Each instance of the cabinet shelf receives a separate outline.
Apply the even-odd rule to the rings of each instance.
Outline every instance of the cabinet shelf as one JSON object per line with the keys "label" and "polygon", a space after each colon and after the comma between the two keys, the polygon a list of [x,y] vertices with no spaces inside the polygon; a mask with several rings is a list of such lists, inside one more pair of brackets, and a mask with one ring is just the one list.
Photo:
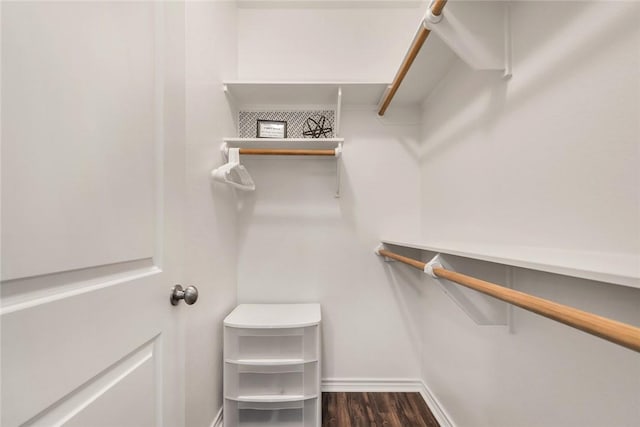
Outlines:
{"label": "cabinet shelf", "polygon": [[297,365],[313,363],[318,361],[318,359],[307,359],[309,360],[301,359],[225,359],[225,362],[238,365],[261,366],[280,366]]}
{"label": "cabinet shelf", "polygon": [[226,399],[241,402],[269,403],[282,402],[291,402],[302,401],[316,398],[318,397],[317,393],[312,395],[243,395],[235,397],[231,396],[225,396]]}

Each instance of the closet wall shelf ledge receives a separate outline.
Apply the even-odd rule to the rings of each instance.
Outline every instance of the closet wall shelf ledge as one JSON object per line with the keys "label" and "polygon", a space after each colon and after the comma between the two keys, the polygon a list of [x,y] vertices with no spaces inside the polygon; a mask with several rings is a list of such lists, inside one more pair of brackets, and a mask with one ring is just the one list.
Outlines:
{"label": "closet wall shelf ledge", "polygon": [[460,1],[434,0],[430,5],[406,53],[390,86],[385,91],[378,102],[378,114],[383,117],[390,106],[419,107],[423,105],[454,65],[457,57],[474,70],[491,70],[501,72],[503,78],[511,77],[511,38],[509,2],[499,1]]}
{"label": "closet wall shelf ledge", "polygon": [[292,106],[336,105],[338,93],[340,90],[342,104],[375,106],[388,85],[388,82],[312,82],[290,81],[227,81],[222,83],[224,91],[237,107],[265,106],[280,106],[284,108]]}
{"label": "closet wall shelf ledge", "polygon": [[640,288],[640,255],[631,253],[614,253],[571,250],[525,246],[493,245],[464,243],[458,242],[421,242],[409,240],[385,239],[380,240],[385,244],[437,253],[447,254],[505,265],[569,276],[636,288]]}

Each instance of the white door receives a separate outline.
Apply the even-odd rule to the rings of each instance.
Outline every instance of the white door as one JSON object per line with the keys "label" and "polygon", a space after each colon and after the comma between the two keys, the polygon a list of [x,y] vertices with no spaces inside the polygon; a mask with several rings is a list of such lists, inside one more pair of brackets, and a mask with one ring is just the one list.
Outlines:
{"label": "white door", "polygon": [[3,2],[1,6],[2,90],[2,183],[1,426],[8,427],[21,425],[98,427],[151,426],[183,426],[183,359],[178,316],[188,308],[182,303],[176,307],[169,305],[170,288],[180,280],[181,217],[180,212],[183,181],[184,93],[184,26],[183,5],[148,2]]}

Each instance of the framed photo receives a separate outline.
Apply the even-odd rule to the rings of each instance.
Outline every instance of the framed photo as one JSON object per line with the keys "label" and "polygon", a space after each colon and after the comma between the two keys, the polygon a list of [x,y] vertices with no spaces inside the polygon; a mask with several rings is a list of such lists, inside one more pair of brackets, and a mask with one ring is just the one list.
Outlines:
{"label": "framed photo", "polygon": [[258,119],[257,122],[257,138],[287,138],[287,122],[285,121],[264,120]]}

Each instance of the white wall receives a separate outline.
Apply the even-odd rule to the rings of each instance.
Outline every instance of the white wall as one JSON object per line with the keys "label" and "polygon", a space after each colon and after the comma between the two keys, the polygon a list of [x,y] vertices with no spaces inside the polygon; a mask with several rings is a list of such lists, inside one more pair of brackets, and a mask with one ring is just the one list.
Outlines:
{"label": "white wall", "polygon": [[[415,327],[419,318],[415,289],[400,284],[389,286],[389,278],[392,274],[372,252],[382,234],[404,233],[417,230],[419,214],[419,173],[416,152],[420,127],[415,120],[407,126],[380,121],[374,109],[350,109],[346,106],[341,123],[341,134],[345,139],[342,172],[342,198],[335,199],[335,159],[306,159],[242,158],[257,184],[256,193],[240,195],[238,204],[239,228],[238,289],[239,302],[318,302],[322,305],[324,357],[322,377],[330,379],[416,379],[420,377],[419,332]],[[239,8],[238,70],[240,78],[260,80],[339,81],[390,81],[413,36],[422,11],[416,7],[334,7],[308,6]]]}
{"label": "white wall", "polygon": [[404,7],[393,7],[383,2],[361,2],[345,1],[342,7],[333,2],[328,6],[323,6],[318,2],[277,2],[241,2],[238,10],[239,24],[238,53],[239,64],[238,77],[244,80],[343,81],[391,81],[414,35],[422,15],[422,9],[417,1],[413,6],[402,1]]}
{"label": "white wall", "polygon": [[[547,2],[539,7],[533,2],[516,2],[512,8],[514,75],[508,83],[489,72],[472,72],[462,63],[455,67],[428,100],[424,111],[423,182],[446,182],[446,186],[425,186],[424,197],[425,217],[442,223],[427,232],[430,239],[495,243],[607,252],[640,253],[640,205],[637,185],[640,181],[640,154],[638,150],[640,98],[638,46],[640,39],[636,23],[639,16],[636,3]],[[531,24],[536,18],[544,22],[544,26]],[[473,218],[469,214],[469,207],[474,207]]]}
{"label": "white wall", "polygon": [[236,4],[231,1],[186,2],[186,197],[185,284],[196,284],[200,292],[198,303],[184,310],[187,314],[186,359],[186,426],[209,426],[222,405],[222,320],[236,305],[236,224],[233,195],[229,189],[222,186],[213,185],[210,179],[210,171],[222,162],[219,149],[222,136],[234,134],[233,122],[222,88],[222,80],[236,78]]}
{"label": "white wall", "polygon": [[[404,286],[390,287],[380,260],[372,254],[381,234],[407,231],[417,228],[419,201],[416,197],[419,178],[416,160],[405,144],[416,144],[418,126],[388,127],[377,121],[375,111],[347,111],[343,116],[343,135],[345,139],[342,174],[342,198],[335,199],[335,159],[242,159],[256,182],[257,192],[242,196],[239,214],[239,250],[238,289],[240,302],[320,302],[323,314],[324,378],[419,378],[419,337],[413,325],[416,320],[415,290]],[[398,182],[406,190],[398,191]]]}
{"label": "white wall", "polygon": [[[513,79],[507,82],[489,73],[473,72],[459,61],[425,104],[421,163],[423,239],[542,247],[640,254],[639,140],[640,94],[640,7],[639,3],[516,2],[512,4],[513,52]],[[640,359],[636,353],[521,310],[516,310],[513,335],[503,327],[478,327],[429,279],[424,279],[423,376],[428,385],[458,426],[631,426],[640,418]],[[640,325],[640,290],[525,270],[515,269],[514,288],[632,324]],[[459,271],[486,278],[488,265],[459,261]],[[504,275],[503,267],[495,266],[492,275]]]}
{"label": "white wall", "polygon": [[[389,272],[372,252],[382,235],[417,230],[419,213],[419,170],[415,153],[420,126],[391,124],[380,121],[374,109],[350,109],[346,107],[341,120],[341,134],[345,139],[342,172],[342,197],[335,200],[335,159],[242,159],[257,184],[257,192],[239,197],[239,242],[238,287],[239,302],[318,302],[322,305],[324,355],[322,376],[326,379],[415,379],[420,377],[419,332],[415,327],[419,314],[416,304],[416,290],[401,284],[389,287]],[[417,7],[312,8],[302,7],[239,8],[239,78],[261,80],[390,81],[414,33],[422,11]]]}

